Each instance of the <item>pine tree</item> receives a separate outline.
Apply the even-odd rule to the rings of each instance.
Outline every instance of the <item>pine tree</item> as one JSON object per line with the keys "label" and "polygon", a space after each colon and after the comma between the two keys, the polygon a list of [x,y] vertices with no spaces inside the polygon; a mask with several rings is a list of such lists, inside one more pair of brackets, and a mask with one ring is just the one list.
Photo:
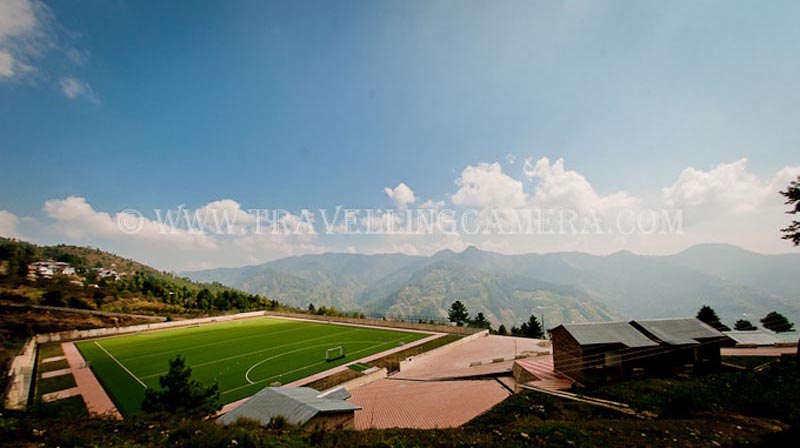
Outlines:
{"label": "pine tree", "polygon": [[794,324],[789,321],[785,316],[777,312],[773,311],[763,318],[760,321],[764,327],[777,333],[793,331]]}
{"label": "pine tree", "polygon": [[498,327],[497,332],[497,334],[503,336],[508,335],[508,331],[504,325],[502,324]]}
{"label": "pine tree", "polygon": [[741,319],[736,321],[734,325],[734,329],[740,331],[753,331],[758,329],[748,320],[745,320]]}
{"label": "pine tree", "polygon": [[476,316],[477,317],[470,322],[471,326],[479,328],[490,329],[492,324],[486,319],[485,315],[480,311]]}
{"label": "pine tree", "polygon": [[[800,175],[798,178],[790,183],[786,190],[779,193],[786,198],[785,204],[791,206],[791,209],[785,212],[789,214],[796,214],[800,213]],[[800,245],[800,221],[794,219],[789,226],[780,230],[784,234],[781,239],[791,240],[795,246]]]}
{"label": "pine tree", "polygon": [[522,336],[535,339],[544,339],[544,332],[541,324],[535,314],[532,314],[527,322],[523,323],[521,327],[521,332]]}
{"label": "pine tree", "polygon": [[198,381],[191,379],[191,368],[185,365],[185,359],[179,355],[174,359],[169,361],[170,367],[168,372],[159,378],[160,390],[149,388],[145,389],[145,397],[141,406],[143,411],[152,414],[157,414],[161,417],[179,417],[202,418],[215,413],[222,407],[219,401],[220,396],[217,384],[207,387],[202,386]]}
{"label": "pine tree", "polygon": [[697,319],[720,331],[729,331],[730,328],[721,322],[720,319],[716,313],[711,307],[707,305],[703,305],[697,314]]}
{"label": "pine tree", "polygon": [[451,306],[448,312],[449,321],[454,323],[459,326],[463,326],[467,322],[469,321],[469,314],[465,305],[461,302],[457,300]]}

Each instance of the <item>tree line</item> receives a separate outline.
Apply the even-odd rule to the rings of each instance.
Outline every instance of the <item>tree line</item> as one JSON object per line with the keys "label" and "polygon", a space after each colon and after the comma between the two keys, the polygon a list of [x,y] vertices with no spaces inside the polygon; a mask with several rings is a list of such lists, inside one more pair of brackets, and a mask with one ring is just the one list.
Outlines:
{"label": "tree line", "polygon": [[539,339],[543,339],[545,335],[544,330],[538,318],[533,313],[528,320],[519,327],[513,325],[509,331],[502,323],[495,331],[492,327],[491,324],[482,312],[477,313],[475,317],[471,318],[466,306],[460,301],[456,300],[451,306],[448,311],[448,315],[449,321],[459,326],[464,326],[487,329],[491,332],[500,335],[508,335]]}
{"label": "tree line", "polygon": [[[763,328],[773,331],[777,333],[789,332],[794,330],[794,323],[790,322],[787,317],[775,311],[769,313],[759,321]],[[703,305],[698,312],[696,316],[698,319],[719,331],[729,331],[732,329],[722,322],[714,309],[707,305]],[[739,319],[734,324],[734,330],[741,331],[753,331],[758,329],[748,320],[744,319]]]}

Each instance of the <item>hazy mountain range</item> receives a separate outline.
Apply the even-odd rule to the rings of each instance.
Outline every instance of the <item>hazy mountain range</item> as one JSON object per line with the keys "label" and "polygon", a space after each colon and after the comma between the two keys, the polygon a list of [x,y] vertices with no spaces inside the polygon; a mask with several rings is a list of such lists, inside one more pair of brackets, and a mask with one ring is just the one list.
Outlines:
{"label": "hazy mountain range", "polygon": [[769,311],[778,310],[797,322],[800,318],[800,254],[762,255],[732,245],[696,245],[678,254],[667,256],[643,256],[624,251],[605,256],[571,252],[543,254],[505,255],[469,248],[462,252],[442,251],[428,257],[397,254],[367,255],[336,253],[290,257],[254,266],[182,273],[197,281],[217,281],[229,286],[264,295],[295,306],[333,305],[342,310],[381,313],[397,316],[446,316],[446,310],[454,300],[462,300],[472,315],[482,311],[495,324],[518,325],[532,313],[543,315],[548,326],[563,322],[593,321],[626,318],[651,318],[693,315],[702,304],[710,304],[728,324],[744,316],[755,323]]}

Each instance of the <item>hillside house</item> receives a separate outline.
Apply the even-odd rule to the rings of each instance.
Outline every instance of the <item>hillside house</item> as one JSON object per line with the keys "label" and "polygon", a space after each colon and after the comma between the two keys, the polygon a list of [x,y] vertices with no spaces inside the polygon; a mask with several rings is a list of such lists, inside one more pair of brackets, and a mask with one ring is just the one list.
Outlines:
{"label": "hillside house", "polygon": [[685,369],[688,364],[694,367],[705,367],[719,365],[721,346],[731,344],[730,339],[718,331],[694,318],[637,320],[629,322],[609,322],[559,325],[549,331],[552,340],[554,365],[555,370],[579,383],[627,378],[638,372],[645,374],[661,374]]}
{"label": "hillside house", "polygon": [[604,322],[600,323],[563,324],[549,330],[553,349],[554,370],[578,383],[582,383],[597,378],[622,378],[630,376],[632,369],[643,366],[648,359],[641,356],[658,348],[659,344],[647,337],[627,322]]}
{"label": "hillside house", "polygon": [[273,418],[280,416],[284,417],[288,423],[302,427],[308,430],[353,429],[355,419],[355,411],[362,408],[346,401],[351,396],[344,388],[339,387],[323,393],[309,387],[266,387],[239,406],[223,415],[216,420],[218,424],[227,425],[233,424],[240,419],[255,420],[264,426],[268,425]]}
{"label": "hillside house", "polygon": [[48,279],[57,276],[66,276],[75,275],[76,271],[70,264],[65,262],[45,261],[38,261],[28,265],[28,279],[35,280],[38,278],[43,278]]}
{"label": "hillside house", "polygon": [[637,320],[629,322],[649,338],[659,343],[663,349],[659,355],[653,359],[650,368],[665,371],[676,370],[688,365],[698,367],[719,366],[721,359],[721,346],[733,344],[731,339],[712,327],[695,318],[675,318],[671,319]]}

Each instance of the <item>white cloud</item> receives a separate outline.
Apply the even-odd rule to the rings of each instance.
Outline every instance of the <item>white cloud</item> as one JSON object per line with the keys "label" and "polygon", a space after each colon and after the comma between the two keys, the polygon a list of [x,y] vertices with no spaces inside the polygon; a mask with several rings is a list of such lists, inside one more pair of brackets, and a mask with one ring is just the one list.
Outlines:
{"label": "white cloud", "polygon": [[63,77],[59,83],[62,91],[69,99],[84,98],[94,103],[98,103],[99,99],[89,84],[73,77]]}
{"label": "white cloud", "polygon": [[42,34],[40,17],[46,13],[46,7],[36,0],[1,0],[0,5],[0,81],[10,79],[32,70],[27,60],[36,56],[42,49]]}
{"label": "white cloud", "polygon": [[779,190],[785,188],[789,181],[800,174],[800,167],[785,167],[769,180],[763,181],[757,176],[747,170],[748,159],[744,158],[732,163],[722,163],[707,171],[703,171],[690,167],[683,170],[674,184],[662,190],[664,201],[670,207],[681,208],[691,211],[696,219],[703,219],[723,213],[732,213],[739,214],[753,212],[765,207],[780,205],[781,198],[778,194]]}
{"label": "white cloud", "polygon": [[455,184],[460,188],[450,197],[454,205],[499,208],[516,208],[525,206],[528,199],[521,182],[504,173],[500,164],[495,162],[491,164],[481,163],[476,166],[467,166],[462,172]]}
{"label": "white cloud", "polygon": [[393,200],[397,209],[403,209],[416,201],[413,190],[402,182],[393,189],[389,187],[384,188],[384,191],[391,200]]}
{"label": "white cloud", "polygon": [[0,210],[0,236],[10,238],[18,238],[17,227],[20,222],[19,218],[13,214],[9,212],[4,210]]}
{"label": "white cloud", "polygon": [[544,208],[567,208],[582,212],[594,211],[599,212],[604,212],[614,208],[627,207],[633,207],[637,206],[637,200],[624,192],[618,192],[605,196],[598,194],[586,178],[578,172],[564,169],[564,159],[558,159],[553,163],[546,157],[542,157],[534,163],[531,158],[525,160],[523,170],[524,175],[530,180],[536,182],[536,188],[533,199],[536,206]]}
{"label": "white cloud", "polygon": [[12,55],[6,50],[0,48],[0,78],[11,78],[14,74],[14,60]]}

